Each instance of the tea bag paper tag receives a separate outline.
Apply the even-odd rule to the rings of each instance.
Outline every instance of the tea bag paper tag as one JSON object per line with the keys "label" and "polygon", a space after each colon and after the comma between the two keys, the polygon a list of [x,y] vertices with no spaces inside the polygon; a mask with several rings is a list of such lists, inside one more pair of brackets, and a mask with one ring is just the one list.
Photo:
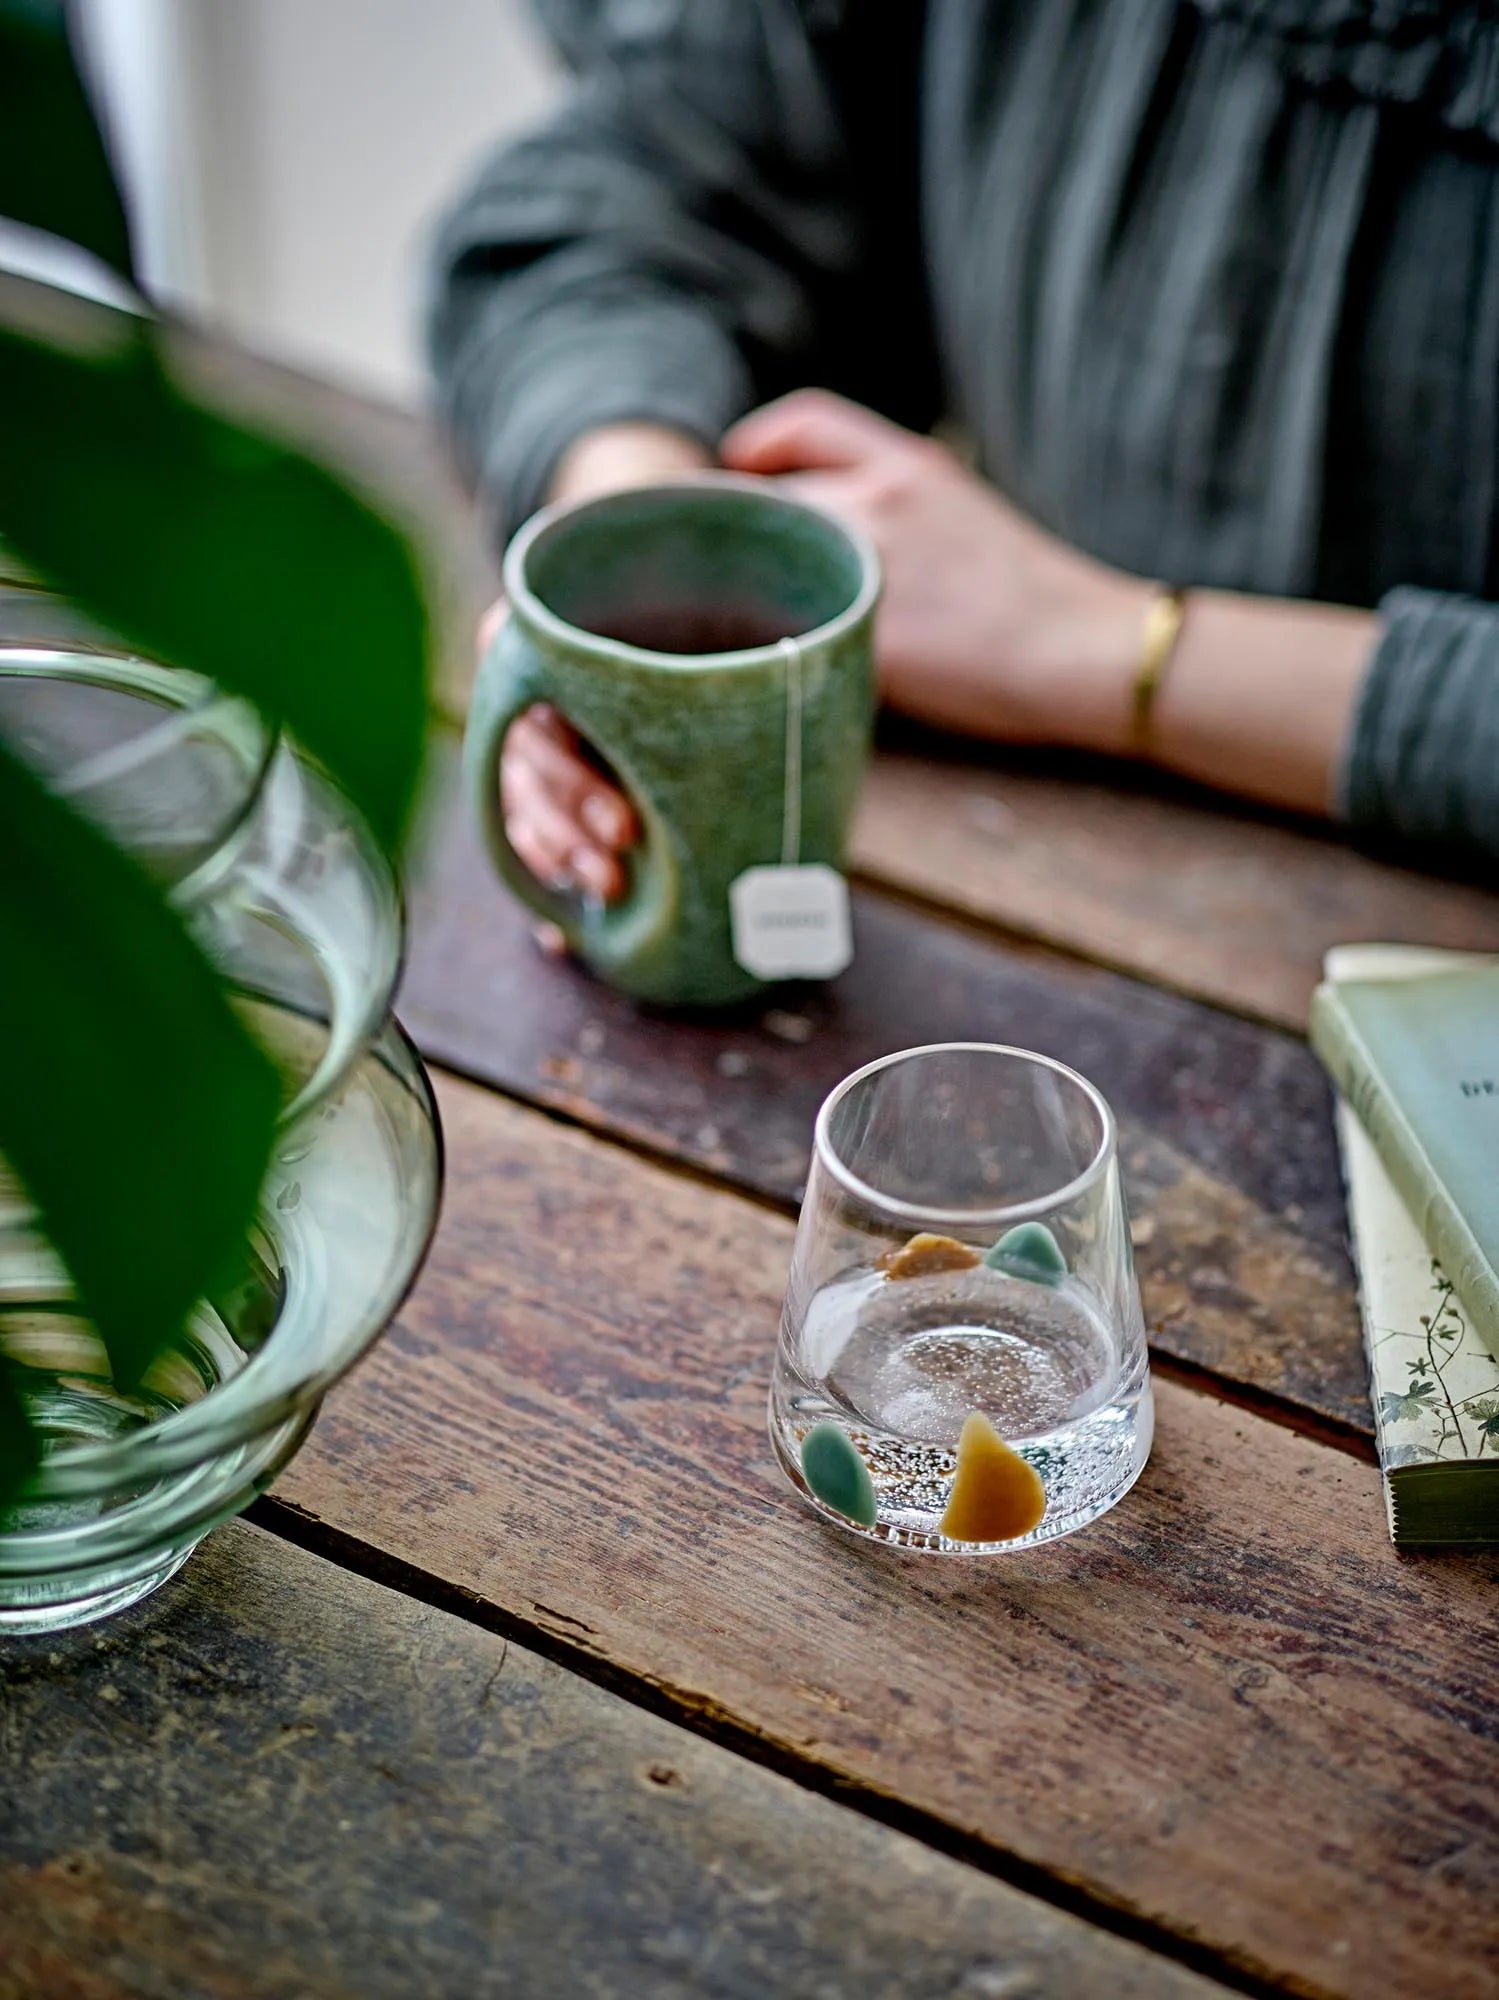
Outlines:
{"label": "tea bag paper tag", "polygon": [[732,948],[736,962],[752,976],[766,981],[796,978],[829,979],[844,970],[854,956],[847,880],[834,868],[817,863],[752,866],[737,877],[730,889]]}
{"label": "tea bag paper tag", "polygon": [[803,665],[800,645],[790,636],[778,641],[785,665],[786,714],[781,855],[779,865],[757,865],[744,870],[730,886],[731,944],[735,961],[753,977],[768,981],[796,978],[829,979],[844,970],[854,957],[847,881],[834,867],[800,861],[803,728]]}

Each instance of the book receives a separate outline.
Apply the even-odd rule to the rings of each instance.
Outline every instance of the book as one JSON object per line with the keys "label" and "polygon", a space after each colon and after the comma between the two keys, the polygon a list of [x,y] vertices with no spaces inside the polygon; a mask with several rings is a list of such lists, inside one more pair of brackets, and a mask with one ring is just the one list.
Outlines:
{"label": "book", "polygon": [[[1391,1538],[1404,1547],[1499,1544],[1499,1321],[1471,1315],[1414,1220],[1362,1123],[1344,1099],[1336,1112],[1381,1468]],[[1348,946],[1330,952],[1324,966],[1330,987],[1367,980],[1426,980],[1497,963],[1465,955],[1402,947]]]}
{"label": "book", "polygon": [[1396,1192],[1368,1138],[1346,1105],[1339,1103],[1338,1123],[1378,1446],[1391,1539],[1399,1546],[1499,1544],[1499,1338],[1475,1330]]}
{"label": "book", "polygon": [[1311,1009],[1311,1042],[1365,1131],[1422,1236],[1450,1279],[1459,1302],[1474,1322],[1499,1328],[1499,959],[1386,946],[1342,946],[1329,955]]}

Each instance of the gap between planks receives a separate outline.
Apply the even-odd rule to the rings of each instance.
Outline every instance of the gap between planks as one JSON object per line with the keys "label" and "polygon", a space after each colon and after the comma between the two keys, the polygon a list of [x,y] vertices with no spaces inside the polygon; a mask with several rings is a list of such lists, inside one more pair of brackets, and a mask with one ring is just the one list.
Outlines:
{"label": "gap between planks", "polygon": [[[446,1075],[503,1100],[540,1119],[566,1129],[591,1144],[620,1151],[678,1179],[783,1219],[796,1220],[800,1204],[769,1192],[740,1184],[627,1128],[612,1126],[602,1130],[591,1118],[568,1108],[566,1102],[544,1101],[495,1082],[476,1070],[452,1061],[437,1061],[423,1056],[424,1065],[435,1074]],[[1285,1430],[1369,1464],[1378,1462],[1374,1438],[1362,1431],[1238,1379],[1159,1351],[1150,1341],[1150,1363],[1154,1375],[1264,1419]]]}
{"label": "gap between planks", "polygon": [[855,862],[847,871],[849,881],[864,892],[929,920],[935,921],[1032,962],[1058,961],[1090,967],[1122,977],[1255,1027],[1307,1042],[1306,1023],[1249,1002],[1235,1003],[1153,969],[1147,974],[1138,962],[1076,939],[1052,936],[1016,921],[945,901],[931,893]]}
{"label": "gap between planks", "polygon": [[1101,1896],[1081,1882],[971,1836],[876,1785],[838,1774],[728,1712],[711,1698],[622,1666],[574,1634],[592,1635],[590,1627],[562,1613],[551,1614],[559,1623],[533,1622],[334,1525],[304,1508],[268,1492],[253,1503],[242,1518],[269,1533],[367,1580],[516,1643],[628,1703],[796,1784],[800,1789],[843,1806],[1009,1886],[1252,2000],[1284,2000],[1289,1992],[1320,2000],[1326,1989],[1305,1982],[1283,1983],[1265,1979],[1220,1953]]}
{"label": "gap between planks", "polygon": [[679,1701],[713,1703],[840,1779],[899,1799],[1259,1976],[1351,1995],[1389,1953],[1410,1972],[1425,1964],[1439,1933],[1472,1974],[1495,1969],[1481,1890],[1490,1712],[1483,1694],[1483,1595],[1492,1565],[1399,1565],[1380,1530],[1374,1471],[1162,1380],[1163,1448],[1134,1508],[994,1581],[936,1567],[908,1579],[850,1547],[827,1594],[824,1534],[781,1495],[763,1437],[764,1367],[792,1233],[785,1219],[705,1190],[474,1088],[443,1085],[456,1157],[467,1159],[428,1284],[336,1404],[280,1491],[314,1517],[609,1659]]}

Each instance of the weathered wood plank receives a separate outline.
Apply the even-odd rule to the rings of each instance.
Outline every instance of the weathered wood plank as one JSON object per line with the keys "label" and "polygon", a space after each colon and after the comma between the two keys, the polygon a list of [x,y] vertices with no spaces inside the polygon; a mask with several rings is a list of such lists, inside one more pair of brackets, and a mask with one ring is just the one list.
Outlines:
{"label": "weathered wood plank", "polygon": [[564,1995],[910,2000],[1117,1993],[1135,2000],[1209,2000],[1224,1989],[749,1764],[492,1635],[239,1524],[213,1539],[166,1595],[97,1634],[5,1647],[0,1731],[11,1776],[0,1799],[0,2000],[112,2000],[115,1995],[300,2000],[305,1996]]}
{"label": "weathered wood plank", "polygon": [[1065,1544],[984,1565],[906,1559],[844,1538],[803,1511],[777,1478],[764,1430],[765,1388],[791,1233],[787,1220],[465,1085],[442,1089],[452,1167],[447,1210],[432,1264],[401,1322],[331,1405],[277,1493],[308,1516],[424,1569],[632,1675],[694,1713],[754,1734],[839,1779],[907,1804],[1254,1970],[1313,1992],[1468,1997],[1499,1986],[1492,1892],[1499,1856],[1499,1644],[1493,1612],[1499,1560],[1398,1558],[1386,1540],[1376,1472],[1366,1464],[1199,1394],[1164,1384],[1157,1452],[1139,1488],[1115,1513]]}
{"label": "weathered wood plank", "polygon": [[1100,1084],[1121,1117],[1128,1192],[1142,1238],[1138,1253],[1155,1340],[1161,1351],[1340,1424],[1368,1430],[1369,1418],[1327,1088],[1316,1062],[1301,1042],[1085,965],[1007,947],[874,896],[857,900],[858,959],[840,981],[733,1017],[653,1019],[572,966],[540,957],[525,913],[496,882],[451,791],[441,794],[412,896],[412,945],[400,1012],[429,1056],[788,1203],[800,1195],[817,1103],[843,1074],[891,1049],[946,1039],[989,1039],[1037,1048],[1074,1064]]}
{"label": "weathered wood plank", "polygon": [[[1025,751],[991,758],[975,747],[924,741],[921,752],[877,759],[854,840],[856,864],[865,875],[1213,1003],[1300,1030],[1323,951],[1333,942],[1373,938],[1499,950],[1499,897],[1391,864],[1314,830],[1169,789],[1132,787],[1128,773],[1091,775]],[[437,437],[419,418],[224,349],[210,348],[198,360],[215,385],[339,457],[426,537],[444,615],[440,697],[450,714],[464,712],[474,673],[472,627],[497,590],[498,568]]]}
{"label": "weathered wood plank", "polygon": [[864,875],[1190,995],[1300,1031],[1327,947],[1362,938],[1499,951],[1499,896],[1390,864],[1355,849],[1338,836],[1151,789],[1131,789],[1127,775],[1104,779],[1016,753],[987,760],[975,749],[935,757],[926,744],[921,755],[888,750],[872,767],[854,837],[853,863]]}

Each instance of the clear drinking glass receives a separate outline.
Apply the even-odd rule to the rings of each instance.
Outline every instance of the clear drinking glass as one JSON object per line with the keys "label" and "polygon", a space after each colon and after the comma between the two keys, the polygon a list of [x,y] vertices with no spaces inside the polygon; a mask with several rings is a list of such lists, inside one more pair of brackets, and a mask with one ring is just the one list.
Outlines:
{"label": "clear drinking glass", "polygon": [[903,1051],[866,1066],[841,1083],[821,1107],[784,1308],[770,1402],[771,1439],[787,1475],[813,1506],[845,1527],[902,1547],[946,1553],[988,1553],[1035,1545],[1075,1531],[1113,1506],[1136,1480],[1149,1454],[1154,1419],[1145,1337],[1118,1168],[1114,1119],[1101,1094],[1079,1074],[1042,1055],[996,1045],[956,1043]]}

